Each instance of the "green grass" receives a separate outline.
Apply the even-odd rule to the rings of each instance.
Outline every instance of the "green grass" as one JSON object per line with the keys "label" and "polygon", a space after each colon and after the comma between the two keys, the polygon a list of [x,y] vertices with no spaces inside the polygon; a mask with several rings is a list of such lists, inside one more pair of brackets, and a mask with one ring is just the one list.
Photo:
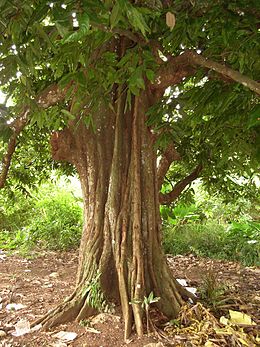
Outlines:
{"label": "green grass", "polygon": [[82,207],[80,203],[69,190],[52,184],[41,186],[38,192],[27,198],[18,192],[14,200],[11,201],[2,199],[1,217],[0,246],[1,249],[11,250],[18,249],[24,254],[34,249],[67,250],[78,247],[80,242],[82,225]]}
{"label": "green grass", "polygon": [[164,226],[164,233],[163,244],[165,252],[173,255],[182,254],[188,254],[192,253],[199,256],[236,261],[238,261],[248,266],[255,265],[260,266],[260,223],[254,222],[232,223],[228,225],[223,224],[219,224],[214,221],[211,221],[204,224],[196,223],[190,223],[182,225],[172,226]]}
{"label": "green grass", "polygon": [[[19,191],[11,198],[0,192],[0,249],[11,250],[19,250],[23,255],[32,254],[32,250],[39,252],[43,249],[56,250],[66,250],[77,248],[80,242],[82,226],[82,199],[76,197],[75,182],[71,184],[65,180],[54,184],[50,183],[43,185],[37,190],[26,196]],[[238,261],[246,265],[260,265],[260,222],[250,221],[247,216],[240,216],[240,221],[229,222],[229,220],[219,222],[218,218],[207,217],[204,213],[204,209],[198,208],[195,204],[187,205],[179,205],[172,210],[164,206],[160,207],[164,223],[164,233],[163,244],[165,252],[175,255],[192,253],[198,256]]]}

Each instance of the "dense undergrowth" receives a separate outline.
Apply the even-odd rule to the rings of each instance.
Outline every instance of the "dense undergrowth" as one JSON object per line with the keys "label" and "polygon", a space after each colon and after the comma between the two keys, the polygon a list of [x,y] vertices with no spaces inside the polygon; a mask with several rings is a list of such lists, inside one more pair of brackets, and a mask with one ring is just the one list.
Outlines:
{"label": "dense undergrowth", "polygon": [[180,225],[174,227],[168,226],[164,228],[164,246],[165,252],[173,255],[182,254],[188,254],[192,253],[199,256],[219,259],[223,259],[235,261],[239,261],[245,265],[260,265],[260,246],[259,242],[260,232],[260,223],[252,222],[244,222],[238,223],[234,222],[228,225],[220,225],[213,221],[211,221],[204,224],[195,224],[195,223]]}
{"label": "dense undergrowth", "polygon": [[[211,208],[208,212],[204,206],[196,206],[195,203],[190,205],[179,205],[173,210],[163,207],[161,210],[164,222],[164,236],[163,241],[165,252],[173,255],[182,254],[193,254],[204,257],[237,261],[249,266],[252,265],[260,266],[260,221],[256,219],[255,208],[251,215],[242,210],[239,214],[235,205],[233,211],[228,206],[222,207],[226,211],[219,215],[222,206],[218,206],[215,213]],[[251,212],[249,207],[247,212]],[[202,212],[202,210],[207,212],[209,213]]]}
{"label": "dense undergrowth", "polygon": [[[205,199],[201,202],[190,204],[180,204],[172,209],[165,207],[161,208],[164,234],[163,243],[165,252],[175,255],[192,253],[199,256],[222,259],[239,261],[246,265],[260,265],[260,222],[257,218],[259,210],[255,205],[253,210],[242,201],[243,210],[240,204],[233,204],[225,205],[218,200],[210,199]],[[70,250],[79,246],[82,226],[82,203],[78,189],[75,189],[75,184],[68,181],[61,181],[54,183],[50,183],[40,186],[38,190],[26,195],[18,191],[11,197],[1,191],[0,198],[0,249],[9,250],[17,250],[25,255],[38,253],[45,249],[54,250]]]}
{"label": "dense undergrowth", "polygon": [[18,191],[14,196],[10,197],[2,195],[0,197],[0,248],[12,250],[17,249],[26,255],[31,253],[31,251],[40,251],[41,249],[58,250],[68,250],[78,247],[80,241],[82,225],[82,204],[81,199],[76,197],[73,191],[75,190],[73,186],[70,182],[64,182],[60,185],[50,183],[42,185],[37,191],[33,192],[29,195],[24,195]]}

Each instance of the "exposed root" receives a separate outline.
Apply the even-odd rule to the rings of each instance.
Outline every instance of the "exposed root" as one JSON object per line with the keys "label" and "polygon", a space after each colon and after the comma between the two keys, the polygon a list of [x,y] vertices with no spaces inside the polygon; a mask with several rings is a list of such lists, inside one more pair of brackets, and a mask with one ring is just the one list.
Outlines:
{"label": "exposed root", "polygon": [[96,310],[89,306],[86,302],[85,297],[80,296],[75,290],[72,295],[63,302],[48,312],[43,316],[32,323],[31,327],[41,324],[46,330],[56,326],[73,320],[80,321],[85,318],[93,314]]}
{"label": "exposed root", "polygon": [[198,297],[189,291],[174,279],[174,283],[180,294],[182,298],[186,301],[187,299],[191,299],[193,303],[196,303],[198,301]]}

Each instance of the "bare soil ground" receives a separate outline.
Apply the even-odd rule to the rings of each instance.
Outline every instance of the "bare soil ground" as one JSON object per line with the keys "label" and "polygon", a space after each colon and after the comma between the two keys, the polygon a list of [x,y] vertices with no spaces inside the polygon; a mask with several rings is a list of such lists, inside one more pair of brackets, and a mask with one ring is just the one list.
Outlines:
{"label": "bare soil ground", "polygon": [[[24,319],[32,322],[53,307],[72,292],[74,284],[77,266],[77,253],[64,253],[46,252],[40,257],[33,259],[26,259],[16,254],[10,255],[0,251],[0,347],[27,346],[25,347],[42,346],[64,347],[68,346],[105,347],[121,346],[142,347],[150,343],[158,341],[158,336],[152,336],[139,339],[133,334],[132,339],[125,344],[123,340],[123,323],[119,314],[112,316],[105,316],[104,321],[100,320],[95,326],[93,332],[75,322],[60,326],[47,332],[40,330],[17,337],[12,335],[13,327],[19,320]],[[244,267],[236,263],[205,259],[192,256],[169,256],[168,260],[174,276],[186,280],[189,286],[197,287],[203,282],[203,276],[211,270],[216,272],[220,281],[229,286],[231,295],[237,299],[231,303],[232,308],[242,311],[250,315],[256,323],[260,325],[260,269],[253,267]],[[59,331],[76,332],[78,337],[70,342],[63,342],[54,336]],[[11,303],[23,304],[19,310],[12,309],[8,311],[6,306]]]}

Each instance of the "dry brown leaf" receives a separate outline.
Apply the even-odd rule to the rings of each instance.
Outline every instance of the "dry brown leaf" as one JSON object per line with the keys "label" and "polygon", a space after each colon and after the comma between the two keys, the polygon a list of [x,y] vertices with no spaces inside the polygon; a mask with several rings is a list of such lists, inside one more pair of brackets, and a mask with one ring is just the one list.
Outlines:
{"label": "dry brown leaf", "polygon": [[173,29],[176,23],[176,18],[174,14],[170,12],[167,12],[166,15],[166,24],[170,29],[171,30]]}

